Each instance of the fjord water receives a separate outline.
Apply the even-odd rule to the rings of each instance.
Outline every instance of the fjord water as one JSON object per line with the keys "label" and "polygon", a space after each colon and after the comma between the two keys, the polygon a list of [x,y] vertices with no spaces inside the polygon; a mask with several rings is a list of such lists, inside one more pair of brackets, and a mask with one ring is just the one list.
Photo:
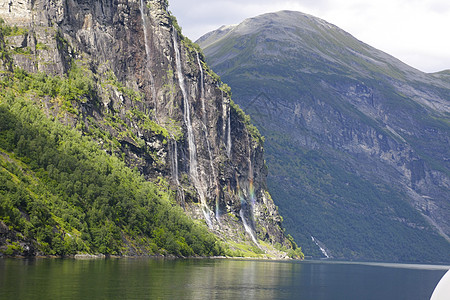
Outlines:
{"label": "fjord water", "polygon": [[338,299],[397,299],[418,300],[429,299],[436,285],[449,267],[443,266],[417,265],[340,263],[323,262],[261,261],[214,259],[181,260],[125,259],[90,260],[52,259],[23,260],[18,259],[0,259],[0,299],[247,299],[309,299],[313,300]]}

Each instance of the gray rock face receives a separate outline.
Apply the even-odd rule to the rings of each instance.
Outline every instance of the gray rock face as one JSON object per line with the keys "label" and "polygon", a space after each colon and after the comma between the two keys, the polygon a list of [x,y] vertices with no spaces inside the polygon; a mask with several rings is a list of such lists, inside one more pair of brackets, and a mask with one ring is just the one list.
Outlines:
{"label": "gray rock face", "polygon": [[[190,41],[179,35],[173,17],[167,12],[167,1],[159,0],[121,1],[81,0],[60,0],[12,1],[12,6],[3,0],[0,4],[0,16],[9,24],[27,28],[26,33],[10,38],[6,46],[27,51],[17,51],[12,62],[28,71],[65,76],[75,64],[95,78],[97,95],[88,103],[71,103],[80,113],[74,114],[64,112],[48,103],[44,104],[48,113],[67,123],[81,128],[86,134],[93,135],[107,151],[123,157],[130,166],[137,169],[151,181],[164,176],[178,197],[179,204],[192,216],[206,221],[211,230],[224,237],[236,240],[260,238],[269,242],[289,245],[281,228],[281,220],[276,207],[268,194],[265,181],[267,172],[264,162],[262,144],[246,123],[240,110],[230,104],[230,98]],[[96,130],[107,133],[117,142],[114,146],[103,137],[93,134]]]}
{"label": "gray rock face", "polygon": [[[205,35],[197,41],[202,47],[209,63],[233,89],[234,98],[252,118],[259,129],[266,137],[266,150],[269,169],[269,188],[287,221],[289,231],[312,253],[317,253],[313,240],[320,240],[332,256],[340,258],[392,260],[449,260],[448,255],[435,255],[433,259],[426,252],[433,239],[444,253],[450,249],[450,183],[449,144],[450,82],[445,72],[434,74],[426,74],[408,66],[396,59],[359,41],[335,26],[315,17],[295,12],[284,11],[244,20],[240,25],[221,28]],[[411,249],[395,250],[402,243],[412,244],[415,239],[422,240],[415,254],[404,254]],[[404,228],[412,229],[410,233],[403,232]]]}

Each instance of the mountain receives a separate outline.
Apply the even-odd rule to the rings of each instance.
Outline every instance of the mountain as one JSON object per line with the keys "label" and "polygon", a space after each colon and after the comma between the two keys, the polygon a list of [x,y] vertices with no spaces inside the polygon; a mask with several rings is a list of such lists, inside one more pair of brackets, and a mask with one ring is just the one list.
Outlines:
{"label": "mountain", "polygon": [[222,27],[201,37],[197,42],[202,47],[209,64],[233,90],[233,98],[251,118],[265,138],[266,159],[269,168],[268,183],[269,189],[284,218],[287,230],[301,245],[307,256],[360,260],[429,262],[450,262],[450,242],[450,82],[447,71],[434,74],[425,74],[362,42],[335,26],[319,18],[293,11],[282,11],[247,19],[238,25]]}
{"label": "mountain", "polygon": [[229,89],[208,67],[199,48],[183,36],[174,16],[167,10],[168,2],[161,0],[145,0],[130,2],[89,0],[31,1],[0,2],[1,29],[0,34],[0,114],[0,157],[1,163],[0,252],[8,255],[15,254],[33,255],[42,254],[71,255],[75,254],[208,256],[213,255],[284,257],[289,249],[291,257],[302,255],[291,238],[286,237],[281,226],[281,217],[266,188],[267,172],[263,155],[262,138],[247,116],[231,101]]}

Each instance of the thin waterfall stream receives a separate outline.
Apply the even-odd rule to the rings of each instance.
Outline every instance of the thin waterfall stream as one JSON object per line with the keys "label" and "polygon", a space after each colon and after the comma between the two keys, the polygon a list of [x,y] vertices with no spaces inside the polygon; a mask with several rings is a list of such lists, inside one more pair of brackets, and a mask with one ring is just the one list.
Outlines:
{"label": "thin waterfall stream", "polygon": [[[225,137],[225,141],[224,142],[226,146],[226,149],[228,158],[231,158],[231,146],[232,148],[231,139],[231,106],[229,105],[225,105],[224,96],[223,90],[221,93],[223,109],[223,132]],[[226,122],[225,124],[225,120],[227,120]]]}
{"label": "thin waterfall stream", "polygon": [[229,106],[228,116],[227,127],[227,154],[230,159],[231,157],[231,151],[232,147],[231,140],[231,111]]}
{"label": "thin waterfall stream", "polygon": [[189,173],[192,181],[199,195],[203,213],[206,221],[209,227],[212,227],[212,224],[210,215],[210,211],[207,205],[206,198],[206,188],[202,182],[198,172],[198,165],[195,142],[194,135],[190,115],[190,109],[188,97],[185,84],[184,77],[181,66],[181,57],[177,39],[178,38],[176,29],[172,26],[173,34],[173,44],[175,52],[175,58],[177,75],[179,83],[183,98],[184,110],[184,121],[187,128],[187,134],[189,153],[189,166],[190,168]]}
{"label": "thin waterfall stream", "polygon": [[150,69],[151,53],[148,38],[147,20],[146,20],[144,12],[144,0],[140,0],[140,10],[143,27],[146,56],[146,63],[147,67],[146,68],[148,72],[151,86],[151,91],[153,99],[155,103],[155,109],[154,107],[155,112],[154,112],[156,117],[157,115],[157,98],[155,85],[155,81],[152,73]]}
{"label": "thin waterfall stream", "polygon": [[204,75],[203,70],[199,56],[198,52],[196,52],[196,56],[198,65],[200,72],[200,97],[202,108],[202,121],[203,129],[205,136],[209,158],[209,162],[215,186],[215,192],[216,200],[215,207],[216,205],[215,211],[215,215],[218,222],[220,225],[220,217],[219,196],[219,185],[217,181],[217,176],[213,164],[213,157],[210,144],[209,138],[209,134],[207,126],[206,127],[207,121],[206,108],[205,104],[204,81]]}
{"label": "thin waterfall stream", "polygon": [[255,236],[252,229],[251,228],[248,224],[245,217],[244,207],[249,204],[248,203],[247,200],[246,200],[240,187],[239,181],[237,178],[237,185],[238,195],[240,199],[241,203],[241,208],[239,212],[245,231],[249,234],[253,242],[259,247],[259,245]]}
{"label": "thin waterfall stream", "polygon": [[198,65],[200,72],[201,77],[200,80],[200,96],[202,107],[203,118],[204,124],[206,121],[206,110],[204,100],[204,77],[203,68],[202,68],[198,52],[196,50],[196,56]]}
{"label": "thin waterfall stream", "polygon": [[249,205],[250,207],[250,217],[253,217],[253,213],[255,202],[255,198],[254,181],[254,177],[251,158],[251,149],[250,147],[251,143],[251,139],[249,133],[247,137],[248,139],[248,164],[249,168],[248,175],[249,184],[248,189],[248,201],[244,198],[241,191],[239,191],[239,195],[241,199],[241,209],[239,213],[242,220],[245,231],[250,235],[254,243],[260,248],[259,244],[251,227],[247,222],[244,211],[242,207]]}
{"label": "thin waterfall stream", "polygon": [[176,139],[172,136],[172,138],[170,141],[170,150],[171,156],[170,154],[171,160],[172,176],[177,186],[177,195],[180,199],[180,203],[181,203],[183,207],[185,203],[185,197],[181,185],[179,181],[178,170],[178,152],[177,148],[178,148]]}

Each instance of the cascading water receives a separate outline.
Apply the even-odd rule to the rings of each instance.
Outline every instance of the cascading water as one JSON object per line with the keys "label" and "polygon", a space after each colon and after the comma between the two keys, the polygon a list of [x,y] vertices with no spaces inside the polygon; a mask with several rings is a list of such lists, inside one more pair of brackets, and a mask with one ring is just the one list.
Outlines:
{"label": "cascading water", "polygon": [[171,156],[170,154],[171,160],[172,176],[177,186],[177,195],[179,200],[183,207],[185,203],[184,191],[183,193],[183,191],[180,183],[178,178],[178,155],[177,144],[176,140],[172,137],[170,141],[170,150]]}
{"label": "cascading water", "polygon": [[228,108],[225,102],[224,97],[224,93],[225,92],[221,91],[222,109],[222,130],[224,141],[223,139],[224,145],[227,145],[227,139],[226,132],[227,122],[226,124],[227,116],[227,110]]}
{"label": "cascading water", "polygon": [[148,37],[147,24],[144,12],[144,0],[140,0],[140,10],[143,27],[144,35],[145,48],[147,57],[147,61],[149,61],[150,57],[150,49],[148,41]]}
{"label": "cascading water", "polygon": [[[198,65],[200,72],[200,97],[202,108],[202,117],[203,121],[202,123],[206,141],[207,149],[209,156],[210,167],[212,172],[213,180],[216,181],[217,178],[213,164],[213,158],[210,144],[209,139],[209,135],[208,130],[206,125],[207,123],[207,119],[204,95],[205,95],[204,90],[204,75],[201,63],[198,52],[196,52],[196,56]],[[215,188],[216,200],[215,204],[216,208],[215,216],[220,225],[219,195],[219,183],[215,182],[216,189]]]}
{"label": "cascading water", "polygon": [[317,245],[322,253],[326,258],[330,258],[330,257],[324,248],[320,246],[317,240],[312,236],[311,237],[312,241]]}
{"label": "cascading water", "polygon": [[252,229],[250,227],[247,223],[242,209],[241,209],[239,213],[241,218],[243,222],[243,226],[244,226],[246,232],[250,235],[252,240],[255,244],[259,246],[259,245],[255,236]]}
{"label": "cascading water", "polygon": [[248,159],[249,169],[249,190],[250,202],[252,211],[253,213],[253,208],[255,204],[256,200],[255,194],[253,180],[254,182],[254,177],[252,165],[251,154],[251,149],[250,147],[251,143],[251,139],[249,135],[248,136],[248,149],[249,155]]}
{"label": "cascading water", "polygon": [[259,245],[252,229],[248,224],[244,213],[244,207],[250,206],[250,217],[254,216],[253,215],[254,206],[256,201],[254,186],[253,179],[253,173],[251,157],[251,147],[250,149],[251,141],[249,134],[248,136],[248,163],[249,169],[248,178],[249,182],[248,191],[248,195],[249,201],[246,200],[243,195],[239,185],[239,180],[238,183],[238,192],[241,202],[241,209],[239,213],[243,223],[245,229],[247,233],[249,233],[252,239],[255,244]]}
{"label": "cascading water", "polygon": [[226,146],[227,155],[230,159],[231,157],[231,109],[230,104],[225,102],[224,99],[223,90],[221,93],[222,100],[223,118],[223,130],[224,138],[225,138],[224,142]]}
{"label": "cascading water", "polygon": [[[217,182],[217,178],[213,164],[213,160],[211,148],[207,129],[204,123],[203,124],[203,129],[205,133],[205,137],[207,146],[207,150],[209,155],[209,161],[213,180]],[[215,191],[216,197],[216,201],[215,206],[216,204],[216,210],[215,214],[216,218],[220,225],[220,221],[219,196],[219,183],[215,182],[215,187],[216,185]]]}
{"label": "cascading water", "polygon": [[248,204],[240,188],[239,181],[237,178],[237,187],[238,195],[240,199],[241,203],[241,208],[239,212],[239,214],[243,223],[244,228],[245,230],[250,236],[252,240],[255,244],[259,246],[259,245],[253,231],[249,225],[248,224],[245,217],[244,210],[244,206],[245,208]]}
{"label": "cascading water", "polygon": [[174,140],[170,140],[171,160],[171,162],[172,176],[175,182],[179,185],[178,174],[178,163],[177,156],[178,158],[177,148],[177,144],[176,140],[172,139]]}
{"label": "cascading water", "polygon": [[147,23],[144,12],[144,0],[140,0],[140,10],[143,27],[146,56],[147,64],[147,69],[149,76],[151,86],[151,90],[153,99],[155,102],[155,117],[157,114],[157,103],[155,83],[153,75],[150,69],[150,65],[151,55],[148,37]]}
{"label": "cascading water", "polygon": [[183,98],[184,110],[184,121],[187,128],[187,134],[189,153],[189,165],[190,169],[189,171],[191,179],[199,195],[203,213],[206,221],[209,227],[213,227],[212,226],[209,209],[206,202],[206,187],[203,185],[198,173],[198,164],[197,160],[196,149],[193,130],[190,117],[190,108],[184,80],[184,76],[182,72],[181,65],[181,57],[180,52],[178,47],[177,34],[176,28],[172,27],[173,33],[173,44],[175,52],[175,58],[177,75],[179,83]]}
{"label": "cascading water", "polygon": [[[200,96],[202,107],[203,118],[205,119],[205,114],[206,108],[205,110],[204,95],[204,75],[200,60],[198,52],[196,52],[196,56],[198,65],[200,72],[201,77],[200,80]],[[204,122],[206,121],[204,120],[203,120]]]}
{"label": "cascading water", "polygon": [[232,146],[231,141],[231,114],[230,107],[228,113],[227,130],[227,154],[230,159],[231,157],[231,150]]}

